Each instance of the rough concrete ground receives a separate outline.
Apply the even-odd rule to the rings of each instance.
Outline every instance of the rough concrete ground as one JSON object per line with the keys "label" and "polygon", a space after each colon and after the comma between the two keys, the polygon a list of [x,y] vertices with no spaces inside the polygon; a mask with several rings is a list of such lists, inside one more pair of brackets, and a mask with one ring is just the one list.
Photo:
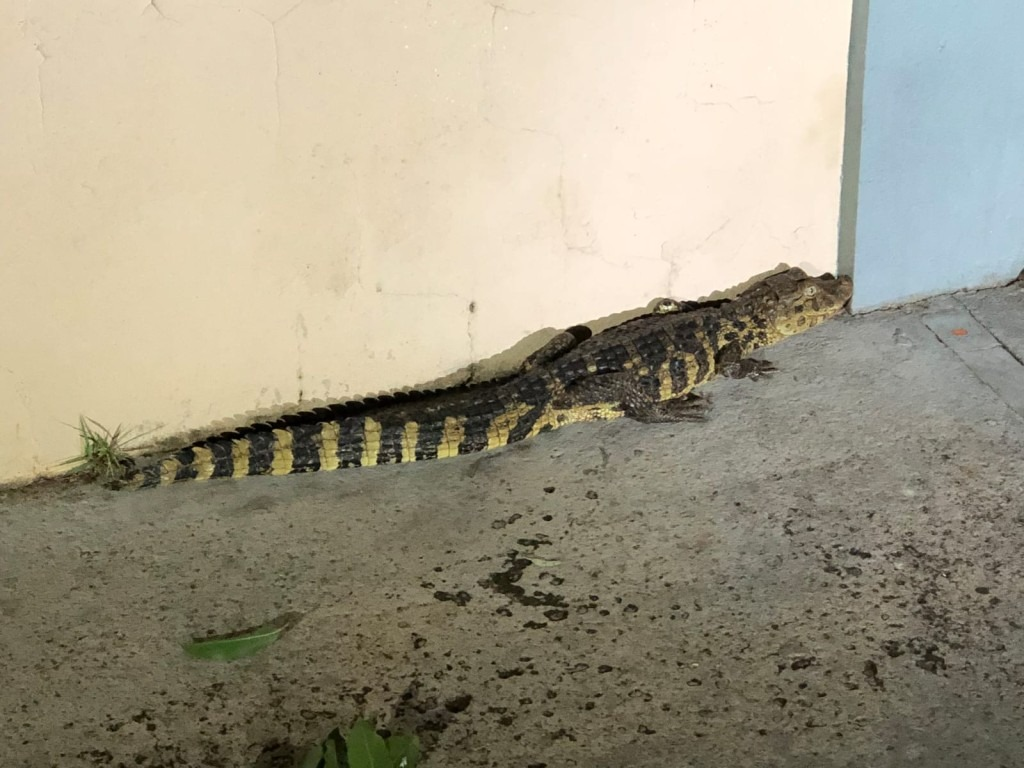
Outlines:
{"label": "rough concrete ground", "polygon": [[[1024,392],[1024,290],[1014,286],[839,321],[781,345],[769,355],[782,370],[769,380],[716,383],[714,410],[708,423],[648,426],[629,422],[576,426],[494,454],[413,466],[189,485],[132,494],[88,488],[9,492],[0,499],[0,739],[4,766],[286,766],[337,723],[367,711],[421,735],[430,752],[426,766],[592,767],[1024,766],[1024,426],[1008,404]],[[179,644],[195,635],[256,625],[286,611],[304,614],[298,626],[259,656],[232,664],[185,658]]]}

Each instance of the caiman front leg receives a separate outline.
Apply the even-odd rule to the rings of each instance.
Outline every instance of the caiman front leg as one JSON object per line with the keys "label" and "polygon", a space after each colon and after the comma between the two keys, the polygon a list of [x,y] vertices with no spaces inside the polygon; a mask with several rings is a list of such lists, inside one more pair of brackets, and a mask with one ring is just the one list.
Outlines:
{"label": "caiman front leg", "polygon": [[623,410],[625,416],[642,423],[662,423],[704,420],[711,407],[711,399],[691,392],[677,398],[663,401],[658,400],[659,383],[654,377],[648,376],[639,377],[629,372],[620,372],[592,376],[581,380],[569,386],[554,402],[555,407],[565,408],[577,405],[613,404]]}
{"label": "caiman front leg", "polygon": [[710,395],[701,396],[692,392],[682,397],[668,401],[646,403],[638,406],[626,406],[626,416],[642,423],[676,423],[686,421],[701,421],[706,419],[711,406]]}
{"label": "caiman front leg", "polygon": [[[633,384],[626,387],[627,396],[624,401],[626,416],[645,423],[675,422],[705,419],[711,405],[709,396],[701,396],[691,392],[681,397],[660,402],[657,396],[657,382],[633,379]],[[732,378],[750,378],[756,380],[767,376],[779,369],[770,361],[744,357],[740,345],[734,342],[721,349],[715,358],[715,369],[719,374]]]}
{"label": "caiman front leg", "polygon": [[742,350],[738,343],[734,342],[722,348],[716,356],[715,363],[716,371],[722,375],[733,379],[748,378],[756,380],[778,370],[774,364],[766,360],[760,360],[743,356]]}

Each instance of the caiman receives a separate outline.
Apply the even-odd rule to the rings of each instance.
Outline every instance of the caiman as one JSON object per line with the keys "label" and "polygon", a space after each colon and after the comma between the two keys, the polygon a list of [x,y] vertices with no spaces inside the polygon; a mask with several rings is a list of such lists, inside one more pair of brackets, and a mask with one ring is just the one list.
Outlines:
{"label": "caiman", "polygon": [[569,424],[626,417],[645,423],[670,422],[703,418],[710,404],[693,390],[718,376],[754,377],[776,370],[770,362],[749,357],[752,352],[814,327],[841,312],[852,295],[852,279],[829,274],[813,277],[796,267],[761,280],[732,299],[699,303],[662,300],[650,312],[595,334],[583,325],[565,330],[528,358],[512,376],[461,389],[447,389],[321,408],[203,439],[156,463],[136,470],[125,485],[136,488],[170,484],[178,481],[297,473],[448,458],[505,446]]}

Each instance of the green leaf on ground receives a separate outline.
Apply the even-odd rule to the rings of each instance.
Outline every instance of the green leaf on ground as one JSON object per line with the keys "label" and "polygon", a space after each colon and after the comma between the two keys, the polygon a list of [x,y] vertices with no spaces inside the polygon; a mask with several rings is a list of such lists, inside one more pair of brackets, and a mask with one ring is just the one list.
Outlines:
{"label": "green leaf on ground", "polygon": [[350,768],[392,768],[392,763],[388,752],[388,748],[382,737],[376,733],[371,723],[367,720],[358,720],[346,735],[347,755]]}
{"label": "green leaf on ground", "polygon": [[298,619],[298,614],[288,613],[259,627],[251,628],[223,635],[194,639],[184,645],[185,653],[195,658],[220,661],[233,660],[250,656],[277,641],[282,634],[293,626]]}
{"label": "green leaf on ground", "polygon": [[416,735],[392,735],[387,742],[388,750],[391,762],[389,768],[416,768],[420,757],[419,744]]}
{"label": "green leaf on ground", "polygon": [[319,768],[324,758],[325,752],[325,748],[323,744],[317,744],[309,749],[305,754],[299,764],[298,768]]}
{"label": "green leaf on ground", "polygon": [[334,739],[329,739],[326,743],[324,754],[324,768],[342,768],[338,755],[336,743]]}

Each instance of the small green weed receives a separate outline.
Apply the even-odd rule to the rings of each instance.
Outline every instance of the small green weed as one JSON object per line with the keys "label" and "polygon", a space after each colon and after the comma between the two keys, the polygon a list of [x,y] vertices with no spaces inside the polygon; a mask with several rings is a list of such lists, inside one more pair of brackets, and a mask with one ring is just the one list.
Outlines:
{"label": "small green weed", "polygon": [[358,719],[344,737],[338,728],[332,730],[325,740],[310,749],[299,764],[299,768],[416,768],[420,758],[419,740],[413,735],[396,734],[384,738],[376,732],[372,720]]}
{"label": "small green weed", "polygon": [[80,416],[78,428],[82,448],[80,454],[59,464],[59,466],[75,465],[69,472],[73,474],[83,474],[103,483],[115,483],[125,480],[134,463],[127,448],[130,444],[142,437],[144,433],[129,437],[127,432],[123,432],[120,424],[115,430],[111,431],[94,420]]}

